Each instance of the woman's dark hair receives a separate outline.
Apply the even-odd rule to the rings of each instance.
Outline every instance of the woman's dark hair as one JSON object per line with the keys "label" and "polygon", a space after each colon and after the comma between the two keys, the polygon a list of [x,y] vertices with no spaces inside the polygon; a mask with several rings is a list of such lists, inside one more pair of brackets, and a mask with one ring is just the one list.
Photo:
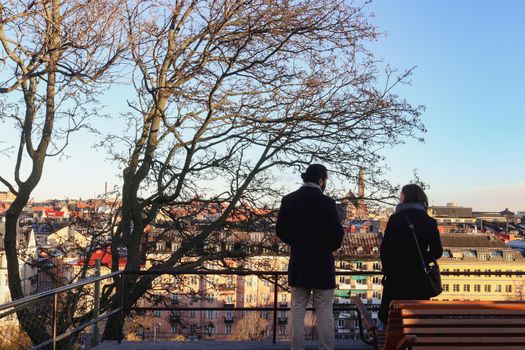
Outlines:
{"label": "woman's dark hair", "polygon": [[320,179],[326,179],[328,175],[327,168],[324,166],[320,164],[313,164],[309,166],[308,167],[305,172],[301,174],[301,178],[302,178],[304,182],[309,182],[318,183]]}
{"label": "woman's dark hair", "polygon": [[427,196],[424,191],[419,185],[415,184],[409,184],[402,187],[401,191],[404,196],[404,203],[419,203],[423,204],[424,208],[428,210],[428,200]]}

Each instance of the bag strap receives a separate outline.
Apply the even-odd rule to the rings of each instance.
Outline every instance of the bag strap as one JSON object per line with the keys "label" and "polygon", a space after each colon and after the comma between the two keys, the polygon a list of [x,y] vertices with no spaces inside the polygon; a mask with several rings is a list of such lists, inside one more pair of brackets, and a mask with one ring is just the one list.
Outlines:
{"label": "bag strap", "polygon": [[411,231],[416,244],[416,245],[419,255],[423,268],[423,269],[427,274],[430,270],[430,269],[424,259],[422,254],[418,240],[416,235],[414,226],[411,221],[409,217],[405,215],[403,215],[403,217],[408,224]]}

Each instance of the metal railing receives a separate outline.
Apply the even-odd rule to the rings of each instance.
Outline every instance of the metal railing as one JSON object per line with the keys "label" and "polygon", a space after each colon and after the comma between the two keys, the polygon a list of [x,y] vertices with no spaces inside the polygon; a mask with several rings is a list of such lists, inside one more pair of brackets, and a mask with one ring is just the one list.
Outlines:
{"label": "metal railing", "polygon": [[[272,331],[272,342],[276,344],[277,338],[277,328],[279,319],[278,312],[283,311],[291,311],[290,307],[282,305],[282,302],[278,300],[279,284],[279,277],[288,275],[286,271],[272,271],[218,270],[194,271],[181,272],[176,270],[166,270],[161,272],[157,271],[130,270],[121,272],[123,276],[136,275],[140,276],[147,275],[195,275],[200,276],[215,275],[228,276],[226,275],[247,276],[270,276],[273,284],[273,299],[272,306],[260,307],[188,307],[173,306],[169,307],[143,307],[129,306],[124,295],[121,306],[121,315],[125,314],[130,311],[223,311],[227,310],[232,312],[239,311],[267,311],[272,312],[273,316]],[[379,271],[337,271],[336,276],[366,276],[368,275],[379,276],[383,274]],[[334,305],[334,311],[356,311],[355,305],[351,304]],[[126,290],[126,277],[120,280],[122,284],[121,290]],[[306,311],[315,311],[315,307],[309,307]],[[122,334],[120,334],[119,343],[122,339]]]}
{"label": "metal railing", "polygon": [[[287,272],[279,271],[214,270],[181,272],[176,270],[156,271],[139,270],[129,271],[122,270],[101,276],[91,277],[70,285],[42,292],[0,305],[0,319],[5,316],[16,313],[17,309],[37,301],[52,297],[53,299],[51,311],[52,315],[51,326],[51,338],[32,347],[33,350],[40,349],[50,345],[55,350],[58,342],[67,338],[76,333],[80,332],[90,326],[94,326],[94,345],[99,344],[99,336],[98,323],[114,314],[119,314],[119,344],[123,338],[122,333],[124,318],[131,311],[153,311],[157,310],[184,311],[206,311],[210,310],[217,311],[268,311],[273,313],[272,340],[275,344],[277,339],[278,311],[291,311],[289,305],[283,306],[278,299],[279,285],[279,277],[287,275]],[[263,276],[270,277],[273,284],[273,306],[257,307],[207,307],[179,306],[179,303],[171,303],[171,306],[160,307],[156,306],[139,307],[130,304],[126,293],[120,293],[119,307],[110,310],[101,315],[99,314],[100,304],[100,283],[104,280],[119,277],[121,291],[127,290],[126,276],[137,276],[154,275],[158,276],[165,275],[172,275],[176,276],[187,275],[205,276],[210,275]],[[60,334],[57,334],[57,314],[58,294],[88,285],[94,283],[94,303],[93,318]],[[441,276],[525,276],[525,271],[443,271]],[[336,276],[382,276],[381,271],[337,271]],[[357,311],[354,304],[336,304],[333,311]],[[315,306],[307,309],[309,311],[315,311]],[[369,305],[373,310],[375,305]]]}
{"label": "metal railing", "polygon": [[[0,305],[0,320],[4,317],[15,314],[18,309],[25,307],[33,303],[41,301],[49,297],[53,297],[51,312],[52,319],[50,327],[51,338],[41,343],[36,345],[31,348],[33,350],[41,349],[50,345],[55,350],[58,342],[67,338],[74,334],[83,330],[88,327],[95,326],[95,337],[98,337],[98,322],[103,320],[114,314],[122,312],[120,308],[113,309],[101,315],[99,314],[100,300],[100,282],[104,280],[112,278],[121,275],[120,271],[101,276],[97,275],[69,285],[42,292],[19,299]],[[61,334],[57,334],[58,312],[58,298],[59,294],[89,285],[94,283],[94,303],[93,318]],[[94,342],[98,342],[97,338]]]}

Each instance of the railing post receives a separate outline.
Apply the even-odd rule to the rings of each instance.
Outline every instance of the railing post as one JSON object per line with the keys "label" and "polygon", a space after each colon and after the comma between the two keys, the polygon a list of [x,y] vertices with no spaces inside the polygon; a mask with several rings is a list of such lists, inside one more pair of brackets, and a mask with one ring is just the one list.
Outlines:
{"label": "railing post", "polygon": [[278,275],[276,272],[274,275],[274,292],[273,313],[273,343],[276,344],[277,334],[277,311],[278,291]]}
{"label": "railing post", "polygon": [[123,318],[124,312],[123,314],[125,302],[124,301],[124,290],[125,285],[124,280],[124,274],[120,274],[120,303],[119,320],[119,324],[118,322],[119,328],[118,342],[119,344],[122,342],[123,334]]}
{"label": "railing post", "polygon": [[[95,281],[94,298],[94,319],[98,318],[100,315],[100,281]],[[100,343],[100,338],[98,322],[93,325],[93,345],[95,346]],[[100,277],[101,263],[100,259],[95,259],[95,276]]]}
{"label": "railing post", "polygon": [[57,318],[58,298],[58,293],[53,294],[53,301],[52,320],[52,350],[56,350],[56,344],[55,340],[57,335]]}

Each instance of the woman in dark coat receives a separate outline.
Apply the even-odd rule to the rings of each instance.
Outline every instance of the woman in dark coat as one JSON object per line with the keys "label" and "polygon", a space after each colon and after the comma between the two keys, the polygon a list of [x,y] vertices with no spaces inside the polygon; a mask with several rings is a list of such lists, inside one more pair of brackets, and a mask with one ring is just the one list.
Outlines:
{"label": "woman in dark coat", "polygon": [[400,203],[396,208],[395,213],[391,215],[387,224],[380,250],[382,264],[384,276],[383,285],[383,293],[378,318],[386,325],[388,317],[388,312],[390,301],[395,300],[426,300],[430,299],[425,290],[425,274],[413,235],[408,223],[406,217],[412,222],[424,259],[428,262],[436,260],[442,256],[443,251],[436,221],[427,214],[428,200],[426,194],[420,186],[413,184],[403,186],[400,197]]}

